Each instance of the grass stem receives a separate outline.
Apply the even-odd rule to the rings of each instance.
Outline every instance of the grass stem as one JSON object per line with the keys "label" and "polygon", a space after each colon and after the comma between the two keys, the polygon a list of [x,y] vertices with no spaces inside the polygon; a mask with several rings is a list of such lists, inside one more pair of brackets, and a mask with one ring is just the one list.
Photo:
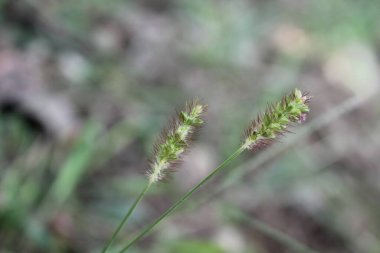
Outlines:
{"label": "grass stem", "polygon": [[214,176],[218,173],[227,165],[236,158],[244,151],[244,150],[243,146],[238,149],[224,161],[199,183],[195,186],[189,191],[185,194],[174,204],[168,209],[150,225],[148,226],[133,239],[118,253],[123,253],[125,252],[130,248],[139,240],[148,233],[155,227],[163,220],[176,210],[179,207],[189,198],[200,188],[206,183]]}
{"label": "grass stem", "polygon": [[106,253],[109,248],[112,244],[121,230],[127,223],[131,215],[141,201],[144,196],[148,191],[152,184],[152,183],[150,180],[148,183],[137,198],[136,199],[126,214],[123,219],[118,226],[114,232],[111,238],[108,242],[106,246],[103,248],[102,253]]}

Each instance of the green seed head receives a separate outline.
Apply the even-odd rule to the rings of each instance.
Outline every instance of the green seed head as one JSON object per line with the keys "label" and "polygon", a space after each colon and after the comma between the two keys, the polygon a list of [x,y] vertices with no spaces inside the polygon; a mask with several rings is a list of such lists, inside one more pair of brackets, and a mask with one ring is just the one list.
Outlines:
{"label": "green seed head", "polygon": [[311,97],[304,93],[302,93],[299,89],[295,89],[291,94],[283,97],[282,101],[268,107],[264,114],[259,116],[256,120],[252,122],[246,132],[244,141],[242,145],[243,149],[255,149],[269,144],[278,136],[283,134],[291,123],[304,121],[309,111],[308,103]]}
{"label": "green seed head", "polygon": [[178,112],[176,116],[172,120],[172,122],[168,128],[161,135],[160,139],[155,145],[154,152],[154,156],[151,162],[151,168],[148,174],[149,179],[151,183],[163,180],[166,176],[173,168],[177,164],[181,161],[181,157],[188,148],[196,130],[202,126],[204,122],[202,118],[206,110],[207,106],[201,104],[197,101],[193,101],[192,103],[187,104],[186,108],[182,111]]}

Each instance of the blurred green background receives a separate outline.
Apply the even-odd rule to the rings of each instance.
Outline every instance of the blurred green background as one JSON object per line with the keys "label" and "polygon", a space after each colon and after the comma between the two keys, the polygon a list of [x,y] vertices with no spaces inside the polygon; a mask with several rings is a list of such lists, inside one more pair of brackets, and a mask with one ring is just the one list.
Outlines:
{"label": "blurred green background", "polygon": [[207,123],[184,162],[169,182],[154,187],[133,215],[133,220],[118,239],[114,252],[144,226],[153,220],[229,155],[240,143],[244,128],[269,102],[276,101],[297,86],[313,95],[309,120],[271,147],[258,153],[245,154],[132,249],[131,253],[258,253],[309,252],[305,248],[324,253],[380,253],[380,102],[378,98],[380,81],[380,1],[376,0],[148,0],[132,1],[110,0],[0,0],[0,253],[67,252],[99,252],[143,186],[153,143],[171,115],[188,100],[200,98],[209,105]]}

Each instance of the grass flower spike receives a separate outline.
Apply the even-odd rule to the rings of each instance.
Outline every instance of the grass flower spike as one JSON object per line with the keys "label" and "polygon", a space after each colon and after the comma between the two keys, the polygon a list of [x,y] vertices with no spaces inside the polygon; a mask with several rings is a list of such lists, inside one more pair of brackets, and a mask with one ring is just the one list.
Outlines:
{"label": "grass flower spike", "polygon": [[259,115],[257,119],[253,121],[246,131],[245,139],[242,147],[245,149],[256,149],[267,145],[279,136],[286,132],[289,125],[296,122],[300,122],[304,121],[309,110],[308,104],[310,97],[306,93],[302,93],[299,89],[295,89],[295,91],[288,95],[283,97],[282,101],[268,107],[263,115]]}
{"label": "grass flower spike", "polygon": [[164,179],[177,163],[181,161],[182,156],[188,148],[196,130],[204,123],[202,118],[206,110],[206,105],[201,105],[198,101],[194,101],[188,104],[187,104],[185,109],[177,113],[169,127],[161,134],[159,141],[155,144],[153,160],[150,162],[151,168],[148,172],[148,182],[131,206],[118,226],[110,239],[101,252],[106,253],[114,241],[121,230],[127,223],[131,215],[150,188],[152,184]]}
{"label": "grass flower spike", "polygon": [[165,178],[168,172],[172,170],[179,161],[181,161],[181,157],[188,148],[190,142],[193,138],[195,132],[204,122],[202,118],[207,106],[199,104],[196,100],[186,106],[184,111],[179,112],[173,120],[169,128],[163,132],[159,141],[155,146],[154,157],[152,162],[151,160],[151,170],[148,172],[149,182],[154,183]]}
{"label": "grass flower spike", "polygon": [[[117,253],[124,253],[162,221],[172,213],[194,194],[199,189],[209,181],[232,161],[247,149],[256,149],[271,142],[277,137],[288,131],[287,127],[293,123],[304,121],[309,110],[308,103],[311,97],[297,89],[289,95],[285,96],[281,101],[268,108],[263,115],[257,118],[246,131],[246,136],[242,145],[227,158],[207,176],[184,195],[153,222],[144,229],[137,235],[123,248]],[[165,134],[161,142],[156,147],[155,159],[152,165],[152,170],[150,173],[150,184],[163,178],[173,162],[177,161],[186,148],[189,134],[193,133],[195,128],[202,123],[201,116],[204,109],[201,105],[196,104],[191,106],[185,112],[181,112],[179,121],[174,123],[174,127]]]}

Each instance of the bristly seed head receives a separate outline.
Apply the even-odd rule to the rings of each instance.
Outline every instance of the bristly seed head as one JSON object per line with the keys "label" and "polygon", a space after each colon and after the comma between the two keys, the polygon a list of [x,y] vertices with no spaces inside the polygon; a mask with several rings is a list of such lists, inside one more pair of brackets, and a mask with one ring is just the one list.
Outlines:
{"label": "bristly seed head", "polygon": [[260,148],[269,144],[277,137],[288,131],[286,130],[289,125],[296,122],[300,123],[304,121],[309,111],[309,107],[308,104],[311,97],[306,93],[302,93],[299,89],[295,89],[291,94],[283,97],[282,101],[268,107],[264,114],[259,116],[256,120],[252,122],[246,132],[244,141],[242,145],[242,149],[255,149]]}
{"label": "bristly seed head", "polygon": [[200,128],[204,123],[203,116],[207,108],[207,106],[200,104],[197,100],[187,104],[185,109],[177,113],[177,116],[173,117],[172,122],[168,128],[161,134],[159,141],[155,144],[154,151],[154,156],[151,162],[151,168],[148,174],[150,184],[164,179],[167,174],[173,169],[174,165],[180,162],[182,156],[186,150],[187,150],[196,130]]}

